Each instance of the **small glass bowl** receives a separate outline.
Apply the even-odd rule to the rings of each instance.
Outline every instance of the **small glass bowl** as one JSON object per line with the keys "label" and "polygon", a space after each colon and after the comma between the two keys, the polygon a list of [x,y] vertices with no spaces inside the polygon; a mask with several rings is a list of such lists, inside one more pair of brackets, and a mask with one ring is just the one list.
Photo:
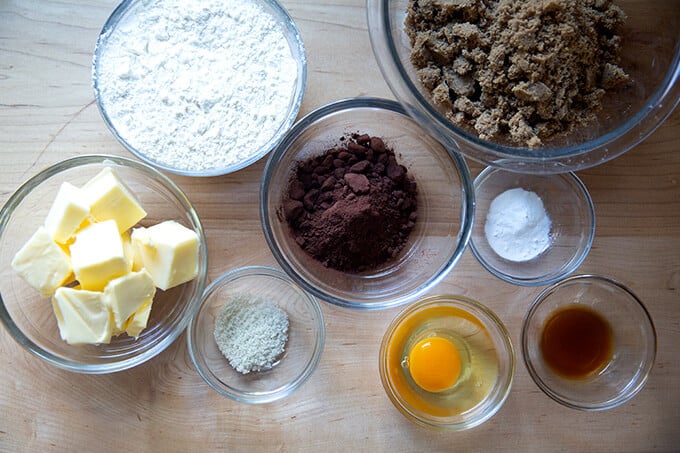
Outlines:
{"label": "small glass bowl", "polygon": [[[259,7],[276,22],[277,26],[282,30],[296,64],[297,77],[291,93],[287,111],[281,123],[271,136],[263,138],[258,126],[254,125],[253,132],[259,141],[252,146],[259,144],[259,149],[247,149],[239,151],[240,158],[234,164],[205,166],[197,169],[190,166],[165,160],[150,153],[150,149],[144,149],[135,144],[125,125],[113,119],[109,112],[114,110],[116,99],[109,99],[102,88],[102,80],[113,75],[102,72],[103,59],[107,57],[105,50],[112,35],[138,16],[137,11],[150,3],[139,0],[123,0],[112,13],[101,30],[93,55],[92,78],[95,99],[103,120],[116,139],[132,154],[151,165],[163,171],[186,176],[205,177],[223,175],[238,171],[256,162],[269,153],[295,121],[300,109],[306,87],[307,75],[307,58],[301,35],[293,20],[283,6],[276,0],[252,0]],[[192,86],[198,94],[203,92],[207,82],[201,79],[212,76],[208,74],[191,74],[184,77],[194,82]],[[181,114],[177,108],[167,107],[159,97],[155,107],[159,112],[158,118],[171,117]],[[129,50],[131,54],[140,53],[136,58],[141,61],[134,64],[156,64],[152,62],[144,62],[144,53],[134,48]],[[164,46],[162,38],[148,35],[149,45]],[[199,121],[203,107],[188,105],[187,110],[192,108]],[[130,108],[131,111],[121,112],[128,116],[140,111]],[[149,78],[138,78],[139,83],[149,83]],[[170,33],[181,33],[183,30],[169,30]],[[178,80],[172,88],[187,80]],[[263,106],[262,116],[269,114]],[[173,138],[170,132],[167,137],[169,143]],[[121,65],[116,62],[116,71]],[[213,90],[220,90],[218,85]],[[213,51],[221,53],[219,49]],[[164,80],[161,85],[168,82]],[[195,153],[204,152],[200,150]]]}
{"label": "small glass bowl", "polygon": [[[298,284],[322,300],[344,307],[365,310],[383,309],[413,301],[443,279],[457,263],[466,248],[472,226],[474,206],[474,194],[468,168],[463,158],[443,146],[407,115],[402,107],[394,101],[375,98],[353,98],[334,102],[312,112],[299,121],[286,135],[270,156],[265,167],[260,194],[260,214],[266,240],[279,264]],[[367,134],[382,138],[387,146],[393,148],[399,162],[404,165],[417,184],[418,218],[407,243],[397,258],[371,271],[356,273],[342,272],[326,267],[311,256],[297,244],[282,213],[282,204],[287,194],[289,182],[298,163],[337,145],[339,139],[351,133]]]}
{"label": "small glass bowl", "polygon": [[606,94],[603,108],[597,114],[597,122],[576,130],[566,136],[535,149],[508,145],[481,139],[475,134],[452,123],[430,100],[430,96],[419,81],[415,68],[410,61],[411,43],[403,28],[410,0],[367,0],[368,29],[376,60],[391,90],[410,114],[440,140],[469,157],[486,164],[523,173],[559,173],[578,170],[598,165],[623,154],[644,140],[668,117],[680,100],[680,33],[680,10],[676,3],[665,0],[650,0],[642,3],[637,0],[619,0],[615,2],[628,16],[622,31],[621,58],[620,64],[632,78],[630,86]]}
{"label": "small glass bowl", "polygon": [[[390,400],[403,415],[420,425],[455,431],[459,431],[475,427],[490,419],[503,405],[511,389],[515,366],[515,356],[509,333],[500,319],[490,310],[478,302],[467,297],[451,295],[437,295],[424,298],[408,306],[390,324],[381,343],[379,359],[379,368],[382,384]],[[407,369],[409,349],[418,341],[431,336],[449,337],[457,345],[464,364],[459,379],[451,389],[442,393],[431,393],[420,388],[412,379]]]}
{"label": "small glass bowl", "polygon": [[[180,335],[197,309],[205,286],[207,270],[207,245],[202,226],[197,213],[181,189],[167,177],[148,165],[129,159],[115,156],[93,155],[75,157],[60,162],[38,173],[17,189],[0,211],[0,319],[14,339],[30,352],[51,364],[70,371],[91,374],[104,374],[128,369],[146,362],[160,353]],[[45,218],[63,181],[80,186],[106,167],[111,167],[136,196],[148,214],[139,224],[149,226],[167,220],[174,220],[195,231],[199,239],[198,274],[193,280],[165,291],[157,290],[147,327],[137,339],[122,335],[114,337],[110,344],[76,346],[70,345],[61,339],[56,318],[49,300],[44,298],[12,270],[11,261],[16,253],[36,230]]]}
{"label": "small glass bowl", "polygon": [[[573,172],[550,175],[522,174],[495,168],[487,167],[475,178],[475,221],[472,233],[471,246],[474,255],[487,270],[499,278],[510,283],[525,286],[537,286],[550,284],[570,274],[583,262],[590,250],[595,235],[595,214],[592,200],[585,186]],[[537,194],[541,199],[551,223],[550,232],[550,243],[547,249],[532,259],[525,261],[512,261],[497,254],[489,244],[485,231],[485,225],[491,202],[499,195],[512,188],[520,188]]]}
{"label": "small glass bowl", "polygon": [[[523,322],[521,339],[524,361],[532,378],[542,391],[559,403],[571,408],[587,411],[596,411],[610,409],[625,403],[635,396],[643,387],[653,366],[656,354],[656,332],[650,315],[638,297],[622,284],[606,277],[594,275],[576,275],[563,280],[543,290],[533,302]],[[561,377],[543,361],[541,338],[546,320],[557,310],[570,305],[586,306],[600,314],[610,325],[613,343],[611,361],[601,370],[585,378],[577,379]]]}
{"label": "small glass bowl", "polygon": [[[322,312],[315,298],[303,290],[284,273],[277,269],[259,266],[248,266],[233,270],[221,275],[207,287],[199,309],[188,327],[188,348],[193,364],[206,383],[220,394],[239,402],[254,404],[270,403],[288,396],[305,383],[316,369],[320,360],[325,340],[325,330]],[[234,295],[246,295],[258,300],[264,299],[272,302],[287,313],[289,321],[288,337],[283,354],[271,369],[241,374],[232,367],[220,350],[214,337],[215,321],[220,310],[227,300]]]}

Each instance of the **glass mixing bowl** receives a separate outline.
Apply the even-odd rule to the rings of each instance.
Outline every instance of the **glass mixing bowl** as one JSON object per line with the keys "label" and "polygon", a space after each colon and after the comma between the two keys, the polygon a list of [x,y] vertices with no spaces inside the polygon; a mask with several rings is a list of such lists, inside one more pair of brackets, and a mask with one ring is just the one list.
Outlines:
{"label": "glass mixing bowl", "polygon": [[[522,174],[491,167],[487,167],[475,178],[475,220],[470,244],[473,254],[484,267],[495,276],[510,283],[526,286],[548,285],[565,277],[577,269],[586,258],[591,248],[595,236],[596,222],[594,206],[588,190],[579,178],[572,172],[548,175]],[[524,261],[514,261],[497,254],[489,242],[485,229],[490,206],[496,197],[508,190],[520,188],[534,193],[540,197],[550,221],[549,242],[546,249],[532,258]]]}
{"label": "glass mixing bowl", "polygon": [[389,86],[409,114],[443,142],[469,157],[486,164],[524,173],[558,173],[592,167],[614,158],[629,150],[642,141],[662,123],[677,105],[680,97],[680,9],[675,0],[622,0],[615,2],[627,15],[622,37],[620,65],[630,74],[632,83],[624,89],[607,94],[596,122],[535,149],[519,146],[512,146],[480,139],[477,135],[453,124],[430,102],[428,94],[418,80],[414,66],[410,62],[411,43],[403,28],[409,0],[367,0],[368,27],[375,56]]}
{"label": "glass mixing bowl", "polygon": [[[309,379],[319,364],[325,341],[325,330],[322,312],[316,299],[291,280],[287,275],[278,269],[260,266],[248,266],[232,270],[220,276],[207,287],[199,310],[190,323],[187,333],[188,349],[193,363],[201,377],[218,393],[239,402],[254,404],[269,403],[289,396]],[[237,297],[247,296],[248,301],[265,300],[274,304],[287,313],[289,324],[286,341],[282,355],[270,369],[241,374],[232,367],[218,347],[214,334],[216,320],[222,307]]]}
{"label": "glass mixing bowl", "polygon": [[[265,168],[260,191],[260,212],[265,238],[279,264],[298,284],[322,300],[344,307],[366,310],[387,308],[412,301],[441,281],[455,266],[467,246],[474,216],[474,192],[468,168],[461,156],[451,152],[408,116],[396,101],[373,98],[352,98],[328,104],[308,114],[291,129],[271,154]],[[361,272],[344,272],[327,267],[307,253],[296,241],[283,212],[283,203],[287,200],[290,181],[299,163],[338,145],[341,138],[353,133],[366,134],[383,139],[386,146],[393,148],[399,162],[405,166],[417,185],[417,219],[404,247],[395,258],[373,269]]]}
{"label": "glass mixing bowl", "polygon": [[[490,310],[479,302],[459,295],[433,295],[415,302],[402,311],[391,323],[381,341],[379,364],[381,380],[388,397],[398,410],[414,423],[455,432],[476,427],[491,418],[502,406],[510,393],[515,368],[515,356],[510,336],[502,321]],[[446,338],[457,350],[460,371],[453,385],[448,388],[422,388],[422,377],[441,382],[441,377],[446,375],[447,362],[457,361],[441,347],[441,340]],[[420,355],[420,359],[415,351],[425,346],[431,352]],[[421,376],[420,385],[418,377],[422,373],[416,372],[416,365],[431,377]]]}
{"label": "glass mixing bowl", "polygon": [[[577,275],[563,280],[547,288],[536,297],[525,317],[521,335],[523,358],[532,379],[544,393],[559,403],[571,408],[592,411],[611,409],[625,403],[635,396],[644,386],[655,361],[657,342],[656,332],[650,314],[637,296],[627,287],[611,278],[595,275]],[[553,340],[548,343],[544,342],[544,333],[547,325],[558,325],[554,314],[563,309],[584,308],[595,312],[608,324],[611,343],[609,357],[602,361],[604,365],[584,376],[565,375],[564,371],[579,371],[598,363],[597,346],[604,351],[603,343],[591,328],[586,329],[592,322],[581,316],[575,325],[571,325],[572,333],[566,330],[568,319],[562,311],[561,329],[551,328]],[[556,362],[554,352],[549,352],[551,360],[545,360],[544,344],[556,344],[557,340],[562,342],[560,361]],[[572,358],[578,356],[581,363],[573,363]],[[583,343],[580,339],[587,339],[586,348]]]}
{"label": "glass mixing bowl", "polygon": [[[147,34],[137,48],[133,45],[122,52],[131,56],[130,60],[121,62],[115,49],[109,49],[115,35],[126,36],[130,28],[143,26],[137,23],[140,10],[148,7],[177,8],[168,2],[153,2],[134,0],[124,0],[112,13],[102,28],[93,54],[92,79],[95,99],[103,120],[116,139],[132,154],[149,164],[164,171],[187,176],[206,177],[232,173],[251,165],[269,153],[295,121],[300,109],[307,83],[307,58],[301,35],[296,25],[284,7],[276,0],[254,0],[242,3],[245,7],[256,6],[275,23],[282,33],[295,63],[294,67],[284,69],[297,74],[289,92],[280,94],[289,96],[288,106],[280,117],[281,121],[266,132],[261,127],[267,117],[276,115],[264,101],[263,93],[253,93],[248,108],[251,112],[246,118],[258,124],[239,126],[250,129],[251,135],[241,130],[234,132],[222,124],[207,124],[210,111],[219,107],[215,102],[245,102],[240,99],[236,101],[221,96],[227,88],[215,82],[215,74],[201,73],[184,62],[184,58],[175,58],[143,77],[122,73],[138,69],[132,66],[156,66],[158,57],[142,48],[164,49],[164,37]],[[116,98],[111,87],[113,78],[119,78],[127,87],[142,84],[172,85],[171,91],[185,86],[186,94],[176,100],[142,94],[143,100],[132,103],[123,102],[130,94]],[[196,136],[189,138],[190,150],[176,148],[172,118],[191,115],[193,124],[204,124],[196,129]],[[159,144],[140,141],[138,137],[151,133],[143,131],[131,133],[129,123],[143,119],[142,115],[152,114],[158,123],[168,123],[159,134]],[[197,8],[182,5],[185,20],[168,33],[180,34],[203,15],[210,17],[210,10],[201,10],[208,5],[195,4]],[[201,37],[210,52],[204,54],[205,58],[229,59],[230,53],[217,45],[208,30]],[[237,80],[238,92],[230,95],[236,97],[249,89],[248,80]],[[215,156],[199,165],[191,162],[192,154]],[[192,43],[187,51],[189,56],[207,51]],[[176,149],[172,160],[163,153],[158,152],[158,148]],[[207,142],[224,144],[221,149],[206,147]],[[227,62],[234,65],[233,70],[242,72],[239,62]],[[199,25],[206,30],[214,26],[208,21]],[[235,158],[221,159],[226,152],[232,153]],[[234,142],[224,135],[241,136]],[[142,102],[149,105],[137,108]],[[232,11],[237,18],[240,11]],[[229,149],[228,144],[239,149]],[[258,109],[251,108],[257,102]],[[142,91],[129,89],[128,92]],[[208,138],[214,135],[219,139]]]}
{"label": "glass mixing bowl", "polygon": [[[70,158],[46,168],[21,185],[8,200],[0,212],[0,319],[12,337],[31,353],[49,363],[70,371],[92,374],[103,374],[127,369],[141,364],[156,356],[171,344],[184,330],[193,314],[198,308],[205,285],[207,270],[207,245],[201,223],[197,213],[183,191],[167,177],[152,167],[134,160],[114,156],[94,155]],[[199,237],[198,274],[193,280],[164,291],[157,289],[147,326],[137,339],[124,335],[114,336],[110,344],[74,346],[62,340],[50,300],[40,296],[39,292],[28,285],[11,267],[11,261],[16,253],[36,230],[46,216],[61,184],[65,181],[79,187],[106,167],[111,167],[134,194],[148,214],[139,224],[149,226],[167,220],[173,220],[194,231]]]}

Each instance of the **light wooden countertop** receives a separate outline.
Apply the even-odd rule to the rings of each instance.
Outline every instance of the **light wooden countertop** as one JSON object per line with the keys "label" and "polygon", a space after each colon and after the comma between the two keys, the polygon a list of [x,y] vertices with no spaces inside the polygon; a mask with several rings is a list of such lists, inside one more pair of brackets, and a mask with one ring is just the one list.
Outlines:
{"label": "light wooden countertop", "polygon": [[[287,451],[487,451],[491,449],[514,451],[676,451],[680,450],[680,206],[680,111],[676,111],[667,122],[642,144],[616,160],[578,173],[592,194],[597,214],[597,230],[592,250],[576,273],[604,273],[630,286],[645,303],[655,321],[658,337],[658,358],[645,388],[628,404],[606,412],[590,413],[563,408],[543,394],[530,378],[519,354],[512,393],[498,414],[480,427],[461,433],[438,432],[412,424],[391,405],[382,388],[378,373],[378,345],[388,324],[400,309],[364,313],[322,304],[327,329],[326,346],[318,370],[303,387],[284,401],[262,406],[244,405],[221,397],[204,383],[191,365],[184,335],[156,358],[135,369],[104,376],[71,374],[44,363],[17,344],[4,329],[0,329],[0,451],[196,451],[249,449]],[[116,4],[116,0],[9,1],[0,2],[0,200],[2,204],[21,183],[44,167],[71,156],[88,153],[129,155],[107,130],[94,102],[90,81],[92,50],[100,29]],[[340,98],[365,95],[393,98],[373,58],[368,35],[364,0],[283,0],[305,39],[309,65],[308,83],[301,114]],[[184,189],[197,208],[206,229],[210,256],[209,281],[228,269],[251,264],[276,265],[262,235],[258,213],[258,190],[264,160],[233,175],[204,179],[170,176]],[[463,294],[485,303],[505,321],[518,350],[521,321],[529,304],[542,288],[516,287],[496,279],[480,266],[468,248],[460,262],[436,291]],[[483,168],[470,161],[474,176]]]}

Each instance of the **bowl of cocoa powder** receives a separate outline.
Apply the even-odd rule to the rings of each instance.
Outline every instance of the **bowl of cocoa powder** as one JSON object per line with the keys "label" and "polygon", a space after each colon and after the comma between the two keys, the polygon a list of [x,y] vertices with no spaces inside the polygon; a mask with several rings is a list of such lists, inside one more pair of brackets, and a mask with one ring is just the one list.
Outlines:
{"label": "bowl of cocoa powder", "polygon": [[546,174],[580,170],[597,165],[623,154],[645,139],[668,117],[680,100],[680,9],[675,1],[593,0],[564,1],[542,0],[481,2],[472,0],[440,1],[391,0],[368,0],[368,26],[375,56],[387,83],[409,113],[438,138],[467,156],[486,164],[517,172]]}
{"label": "bowl of cocoa powder", "polygon": [[468,168],[463,158],[434,138],[395,101],[376,98],[353,98],[338,101],[321,107],[302,118],[285,136],[269,157],[264,170],[260,194],[260,214],[266,241],[279,264],[297,283],[320,299],[342,307],[369,310],[397,306],[414,300],[440,282],[454,268],[469,242],[474,214],[474,190]]}

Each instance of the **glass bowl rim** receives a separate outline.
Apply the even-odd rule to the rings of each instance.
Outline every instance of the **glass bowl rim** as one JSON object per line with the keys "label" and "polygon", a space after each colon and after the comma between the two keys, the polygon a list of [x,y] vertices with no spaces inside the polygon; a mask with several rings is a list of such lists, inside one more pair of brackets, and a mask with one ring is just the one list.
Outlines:
{"label": "glass bowl rim", "polygon": [[[221,274],[207,286],[200,301],[199,307],[192,317],[187,329],[187,346],[191,360],[197,372],[206,383],[216,392],[237,402],[255,404],[265,404],[280,400],[288,396],[307,382],[319,365],[325,345],[325,321],[320,305],[314,296],[305,290],[288,276],[285,272],[270,266],[254,265],[248,265],[229,270]],[[258,277],[275,278],[297,289],[314,320],[315,343],[309,360],[301,371],[293,380],[273,391],[253,392],[243,392],[232,387],[226,388],[215,381],[210,375],[209,366],[203,363],[203,358],[197,351],[198,336],[202,336],[197,328],[197,323],[205,305],[214,292],[236,280],[245,277]]]}
{"label": "glass bowl rim", "polygon": [[475,207],[474,187],[468,166],[463,157],[444,143],[432,136],[446,151],[456,167],[461,187],[461,220],[459,229],[457,247],[440,272],[410,293],[379,302],[371,303],[359,302],[339,297],[318,289],[302,278],[280,250],[273,237],[268,211],[270,182],[280,160],[289,148],[308,127],[332,114],[354,109],[378,109],[397,114],[413,122],[426,133],[425,129],[409,115],[400,103],[386,98],[360,96],[337,100],[321,106],[305,115],[288,131],[270,154],[265,165],[260,187],[259,203],[260,217],[265,239],[278,264],[298,285],[318,298],[324,301],[340,307],[368,311],[387,309],[411,302],[421,296],[442,281],[456,265],[462,256],[469,242],[473,226]]}
{"label": "glass bowl rim", "polygon": [[[27,194],[42,183],[64,171],[91,164],[104,165],[108,162],[132,169],[159,181],[163,186],[182,206],[199,238],[199,246],[204,252],[200,257],[198,274],[195,278],[198,283],[198,295],[202,294],[207,276],[208,256],[207,244],[203,227],[197,212],[184,192],[178,185],[158,170],[148,164],[125,157],[105,154],[89,154],[70,157],[44,168],[22,183],[11,195],[0,210],[0,240],[2,239],[10,219]],[[26,336],[14,322],[6,307],[4,299],[0,293],[0,320],[15,341],[27,351],[53,365],[65,370],[85,374],[106,374],[125,370],[139,365],[157,356],[178,338],[185,329],[194,313],[199,307],[200,297],[195,297],[186,303],[185,314],[173,330],[168,332],[164,339],[140,356],[135,355],[127,359],[105,364],[86,364],[59,357],[45,350]]]}

